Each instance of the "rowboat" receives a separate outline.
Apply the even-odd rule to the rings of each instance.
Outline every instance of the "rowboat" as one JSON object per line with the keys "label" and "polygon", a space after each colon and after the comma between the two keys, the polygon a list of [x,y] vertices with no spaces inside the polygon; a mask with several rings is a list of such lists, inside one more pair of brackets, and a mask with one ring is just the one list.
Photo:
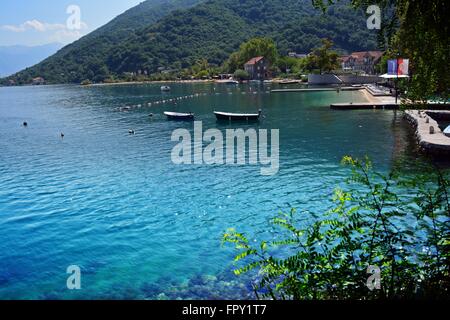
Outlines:
{"label": "rowboat", "polygon": [[164,112],[164,116],[165,114],[169,120],[193,120],[194,118],[194,114],[192,113],[186,113],[168,112]]}
{"label": "rowboat", "polygon": [[216,115],[217,120],[236,121],[258,121],[262,113],[261,109],[257,114],[245,114],[237,113],[217,112],[215,110],[214,114]]}

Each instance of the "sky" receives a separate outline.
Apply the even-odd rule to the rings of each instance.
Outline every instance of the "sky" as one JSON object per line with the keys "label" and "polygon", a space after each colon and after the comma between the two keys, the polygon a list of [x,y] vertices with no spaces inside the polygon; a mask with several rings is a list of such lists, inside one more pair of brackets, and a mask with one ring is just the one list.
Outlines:
{"label": "sky", "polygon": [[52,43],[58,43],[67,44],[74,41],[105,24],[121,13],[143,1],[144,0],[0,0],[0,46],[24,45],[29,46],[34,46]]}

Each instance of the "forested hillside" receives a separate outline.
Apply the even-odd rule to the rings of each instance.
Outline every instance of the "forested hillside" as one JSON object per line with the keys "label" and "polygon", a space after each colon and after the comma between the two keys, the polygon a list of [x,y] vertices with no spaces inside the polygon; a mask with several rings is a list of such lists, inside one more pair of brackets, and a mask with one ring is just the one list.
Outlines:
{"label": "forested hillside", "polygon": [[[14,76],[13,79],[20,83],[26,82],[36,76],[42,76],[49,82],[80,82],[86,79],[93,81],[102,81],[111,76],[120,78],[126,73],[142,71],[149,74],[157,72],[158,68],[179,69],[188,67],[200,59],[207,59],[209,63],[221,65],[241,43],[255,36],[262,36],[274,39],[281,54],[285,54],[290,50],[305,54],[319,45],[322,38],[330,38],[335,44],[336,48],[343,52],[376,49],[376,32],[367,30],[366,25],[366,17],[363,11],[357,11],[350,7],[345,1],[330,7],[326,16],[313,7],[310,0],[212,0],[201,3],[189,9],[170,11],[174,7],[187,7],[198,1],[168,1],[172,4],[156,5],[150,0],[127,12],[96,32],[63,49],[57,54],[38,65]],[[151,2],[154,6],[151,15],[141,19],[136,17]],[[147,25],[139,29],[136,20]]]}
{"label": "forested hillside", "polygon": [[154,23],[171,12],[177,9],[189,8],[203,0],[147,0],[128,10],[103,26],[75,42],[64,47],[54,55],[35,66],[27,69],[9,78],[14,80],[18,83],[30,83],[32,78],[40,76],[45,78],[48,83],[78,83],[86,79],[97,81],[102,81],[109,72],[106,63],[110,52],[139,30]]}

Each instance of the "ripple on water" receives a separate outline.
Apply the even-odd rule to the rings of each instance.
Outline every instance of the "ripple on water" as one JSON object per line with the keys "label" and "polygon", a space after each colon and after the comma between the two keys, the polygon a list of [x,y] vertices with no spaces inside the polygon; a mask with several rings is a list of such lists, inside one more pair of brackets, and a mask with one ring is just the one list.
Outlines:
{"label": "ripple on water", "polygon": [[[59,86],[32,88],[0,88],[0,228],[0,298],[71,299],[83,298],[184,299],[253,298],[247,281],[235,278],[231,273],[232,249],[219,247],[221,235],[230,226],[249,233],[252,240],[270,235],[269,219],[280,210],[287,211],[294,207],[320,214],[329,209],[330,201],[324,201],[347,173],[338,163],[346,153],[368,154],[385,168],[390,167],[393,151],[404,138],[403,128],[392,131],[393,113],[389,111],[376,111],[344,113],[330,111],[327,106],[330,102],[344,102],[352,97],[346,93],[275,95],[257,91],[249,96],[247,87],[228,88],[210,85],[173,85],[172,92],[162,97],[157,85],[81,88],[74,86]],[[217,108],[233,112],[255,110],[255,101],[263,105],[266,117],[257,127],[280,130],[280,171],[275,177],[260,176],[260,166],[175,166],[170,159],[172,131],[178,128],[192,129],[192,123],[169,122],[161,115],[169,107],[175,111],[193,111],[205,129],[216,128],[223,130],[239,126],[216,123],[212,111]],[[65,291],[66,267],[72,264],[81,265],[87,290],[82,295]],[[136,108],[126,112],[116,112],[117,108],[190,95],[202,91],[206,96],[182,100],[176,104],[154,105],[150,108]],[[20,125],[25,119],[30,123],[27,130]],[[128,135],[130,129],[136,130],[136,135]],[[149,111],[155,115],[151,120],[148,116]],[[244,123],[244,129],[253,127]],[[400,143],[406,149],[409,143]],[[370,130],[371,136],[362,134]]]}

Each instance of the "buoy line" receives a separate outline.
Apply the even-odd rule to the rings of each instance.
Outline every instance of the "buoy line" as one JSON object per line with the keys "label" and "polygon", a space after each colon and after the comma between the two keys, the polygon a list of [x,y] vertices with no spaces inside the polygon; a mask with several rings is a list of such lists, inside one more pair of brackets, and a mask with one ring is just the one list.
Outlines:
{"label": "buoy line", "polygon": [[129,111],[146,107],[151,107],[157,105],[161,105],[169,103],[175,103],[179,101],[196,98],[203,96],[207,96],[209,94],[205,93],[197,93],[195,94],[187,95],[179,97],[154,101],[141,104],[131,105],[127,105],[122,107],[116,108],[116,111],[125,112]]}

